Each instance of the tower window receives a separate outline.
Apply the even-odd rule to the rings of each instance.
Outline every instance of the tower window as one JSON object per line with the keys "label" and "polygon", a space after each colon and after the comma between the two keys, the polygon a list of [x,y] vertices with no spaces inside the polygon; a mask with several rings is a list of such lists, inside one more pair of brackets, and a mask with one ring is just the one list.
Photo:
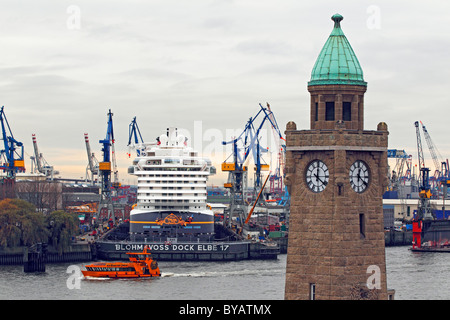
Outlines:
{"label": "tower window", "polygon": [[318,121],[318,104],[316,101],[315,106],[315,121]]}
{"label": "tower window", "polygon": [[327,121],[334,121],[335,119],[335,107],[334,102],[326,102],[325,119]]}
{"label": "tower window", "polygon": [[351,102],[343,102],[343,107],[342,112],[343,112],[342,116],[342,120],[345,121],[351,121]]}
{"label": "tower window", "polygon": [[338,194],[339,196],[343,195],[343,183],[339,183],[337,184],[338,188]]}
{"label": "tower window", "polygon": [[359,221],[360,235],[360,239],[364,239],[365,237],[365,217],[363,213],[360,213],[359,216]]}
{"label": "tower window", "polygon": [[316,285],[314,283],[310,283],[310,300],[315,300],[315,293]]}

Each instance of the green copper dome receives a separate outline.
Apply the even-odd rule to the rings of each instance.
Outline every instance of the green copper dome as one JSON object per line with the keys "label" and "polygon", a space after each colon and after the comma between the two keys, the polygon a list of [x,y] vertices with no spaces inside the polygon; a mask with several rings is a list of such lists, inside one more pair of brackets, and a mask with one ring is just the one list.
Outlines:
{"label": "green copper dome", "polygon": [[312,71],[311,80],[308,84],[308,86],[319,85],[340,84],[368,86],[367,85],[363,78],[363,71],[353,50],[342,30],[340,26],[340,22],[344,18],[339,14],[334,14],[331,19],[334,21],[334,27],[329,37],[319,55]]}

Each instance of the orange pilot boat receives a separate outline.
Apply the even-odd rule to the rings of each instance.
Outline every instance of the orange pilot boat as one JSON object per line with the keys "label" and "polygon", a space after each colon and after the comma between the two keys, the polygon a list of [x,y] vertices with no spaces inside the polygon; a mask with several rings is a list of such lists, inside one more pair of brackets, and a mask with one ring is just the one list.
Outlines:
{"label": "orange pilot boat", "polygon": [[82,270],[82,272],[85,277],[98,277],[121,278],[160,277],[161,275],[157,261],[152,259],[150,251],[145,245],[143,252],[128,252],[130,262],[124,263],[119,262],[109,263],[103,262],[91,264],[85,266],[86,270]]}

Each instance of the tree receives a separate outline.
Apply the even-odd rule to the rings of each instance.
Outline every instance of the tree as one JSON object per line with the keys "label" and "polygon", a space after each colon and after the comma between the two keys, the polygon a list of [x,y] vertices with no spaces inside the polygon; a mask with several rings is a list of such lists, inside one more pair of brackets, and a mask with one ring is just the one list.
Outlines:
{"label": "tree", "polygon": [[17,199],[5,199],[0,202],[0,246],[5,247],[12,247],[24,245],[28,246],[36,243],[48,241],[48,231],[44,224],[44,217],[42,213],[36,212],[36,208],[31,204],[23,200]]}
{"label": "tree", "polygon": [[33,181],[21,181],[16,184],[16,190],[18,198],[25,200],[31,203],[36,206],[37,211],[48,212],[62,208],[62,185],[60,182],[40,180]]}
{"label": "tree", "polygon": [[45,215],[41,212],[37,212],[36,207],[32,204],[24,200],[16,199],[5,199],[0,202],[0,246],[3,247],[29,246],[38,243],[50,243],[60,254],[70,246],[72,237],[78,234],[79,228],[79,220],[77,214],[65,212],[61,210],[53,211],[51,214]]}
{"label": "tree", "polygon": [[79,231],[79,220],[77,215],[73,213],[68,213],[62,210],[52,211],[52,213],[46,217],[45,222],[49,229],[50,234],[49,239],[51,244],[58,252],[60,255],[66,249],[70,246],[72,237],[76,235]]}

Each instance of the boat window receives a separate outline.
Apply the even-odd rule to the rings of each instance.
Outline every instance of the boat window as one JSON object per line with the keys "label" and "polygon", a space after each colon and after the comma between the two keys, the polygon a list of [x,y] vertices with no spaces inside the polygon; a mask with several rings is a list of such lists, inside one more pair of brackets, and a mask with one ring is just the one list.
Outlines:
{"label": "boat window", "polygon": [[180,159],[165,159],[165,161],[163,162],[168,163],[180,163]]}

